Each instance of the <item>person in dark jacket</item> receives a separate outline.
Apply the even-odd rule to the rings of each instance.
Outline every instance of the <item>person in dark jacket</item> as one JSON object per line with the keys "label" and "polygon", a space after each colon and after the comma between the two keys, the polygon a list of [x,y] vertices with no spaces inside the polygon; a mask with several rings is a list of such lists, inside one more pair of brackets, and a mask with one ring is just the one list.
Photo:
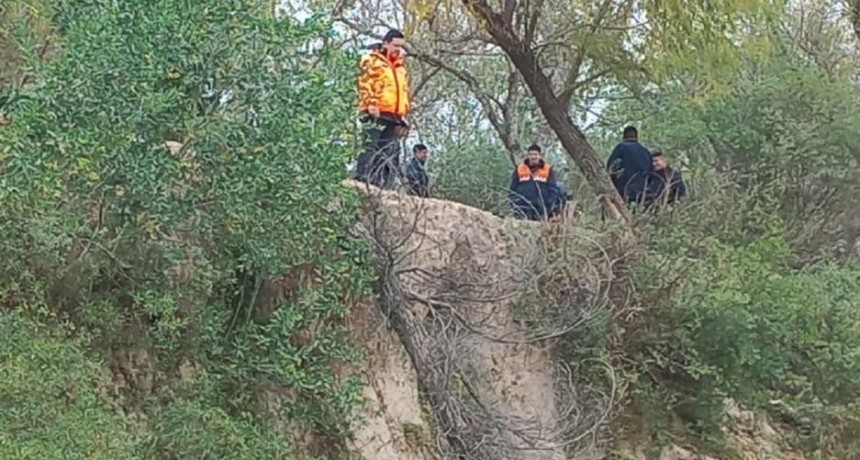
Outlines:
{"label": "person in dark jacket", "polygon": [[550,209],[548,215],[549,218],[557,217],[563,214],[567,206],[567,203],[570,198],[565,186],[561,181],[556,181],[557,187],[557,192],[555,200]]}
{"label": "person in dark jacket", "polygon": [[529,147],[526,159],[514,171],[509,189],[509,198],[512,203],[515,218],[534,220],[546,219],[557,205],[559,190],[555,175],[551,165],[544,161],[541,148],[534,144]]}
{"label": "person in dark jacket", "polygon": [[425,167],[429,154],[427,147],[423,144],[417,144],[413,146],[413,156],[407,164],[405,176],[407,184],[407,190],[410,195],[414,195],[425,198],[429,196],[429,179],[427,175]]}
{"label": "person in dark jacket", "polygon": [[668,166],[668,162],[662,151],[658,150],[653,153],[653,163],[655,171],[649,179],[649,187],[651,196],[661,203],[672,204],[687,195],[687,188],[681,172]]}
{"label": "person in dark jacket", "polygon": [[638,142],[638,130],[631,125],[624,128],[622,142],[616,146],[607,161],[607,169],[614,185],[621,196],[629,203],[649,203],[652,199],[646,186],[647,178],[654,170],[652,155],[649,150]]}

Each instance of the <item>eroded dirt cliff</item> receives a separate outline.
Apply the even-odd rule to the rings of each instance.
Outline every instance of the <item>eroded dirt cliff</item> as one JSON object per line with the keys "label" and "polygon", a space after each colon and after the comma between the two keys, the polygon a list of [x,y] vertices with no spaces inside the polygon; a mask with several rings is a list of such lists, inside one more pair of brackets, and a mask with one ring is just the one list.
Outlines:
{"label": "eroded dirt cliff", "polygon": [[[557,356],[552,332],[565,331],[567,322],[576,322],[584,313],[558,318],[554,329],[539,325],[533,309],[523,310],[520,300],[540,278],[536,273],[547,239],[557,237],[558,226],[506,219],[450,201],[417,198],[349,183],[363,194],[366,202],[359,231],[375,245],[381,277],[377,287],[380,298],[353,305],[347,323],[354,343],[363,349],[365,360],[357,370],[363,379],[366,405],[361,418],[352,428],[353,438],[347,447],[365,460],[440,460],[457,454],[456,447],[471,449],[469,459],[518,460],[588,460],[607,459],[712,460],[722,458],[699,453],[682,440],[654,451],[648,440],[625,440],[612,446],[601,442],[570,443],[570,439],[601,439],[596,430],[604,425],[604,407],[569,385],[569,371]],[[786,447],[784,430],[726,400],[729,418],[724,429],[731,448],[744,460],[801,460],[805,457]],[[156,379],[150,355],[135,348],[116,358],[117,385],[149,394]],[[280,427],[299,451],[319,452],[322,440],[301,427],[284,425]],[[574,310],[589,303],[587,285],[564,306]],[[276,416],[281,399],[276,388],[262,397]],[[177,376],[187,380],[190,366]]]}
{"label": "eroded dirt cliff", "polygon": [[[455,395],[448,401],[463,405],[455,410],[473,412],[464,416],[483,439],[487,451],[497,452],[510,458],[565,459],[559,444],[556,379],[552,348],[548,342],[524,340],[514,312],[530,258],[534,256],[539,224],[508,220],[456,203],[430,199],[425,200],[358,186],[368,197],[361,231],[392,261],[392,275],[400,284],[404,298],[395,308],[403,309],[416,333],[427,337],[422,350],[430,359],[427,379],[434,379],[432,391],[447,391]],[[419,383],[411,359],[404,351],[402,340],[378,308],[360,308],[354,313],[353,330],[367,346],[370,357],[365,370],[368,397],[381,412],[370,407],[366,424],[356,428],[356,448],[368,458],[383,460],[399,458],[428,458],[427,447],[435,451],[440,422],[432,407],[421,407],[418,398]],[[485,408],[470,408],[470,404],[481,404]]]}
{"label": "eroded dirt cliff", "polygon": [[[526,284],[534,281],[533,267],[551,226],[502,218],[456,203],[431,199],[420,199],[351,182],[367,199],[360,232],[373,242],[380,261],[379,304],[367,303],[355,307],[349,320],[354,339],[365,348],[367,360],[362,371],[368,403],[363,421],[354,427],[355,439],[351,447],[368,460],[423,460],[443,458],[461,448],[472,448],[473,458],[577,460],[609,458],[646,459],[647,443],[616,444],[614,449],[598,444],[567,444],[566,439],[596,436],[596,432],[582,432],[583,426],[597,425],[599,421],[571,401],[571,388],[563,386],[552,340],[536,340],[527,334],[528,325],[517,312]],[[730,445],[745,460],[800,460],[803,456],[785,447],[783,431],[727,401],[728,420],[725,429]],[[659,460],[715,459],[679,442],[659,449]],[[418,398],[421,392],[450,392],[449,398]],[[454,440],[444,432],[458,423],[463,432]],[[396,309],[403,317],[398,324],[390,309]],[[572,416],[589,423],[570,425]],[[412,343],[404,344],[404,334],[414,335]],[[385,296],[397,298],[386,304]]]}

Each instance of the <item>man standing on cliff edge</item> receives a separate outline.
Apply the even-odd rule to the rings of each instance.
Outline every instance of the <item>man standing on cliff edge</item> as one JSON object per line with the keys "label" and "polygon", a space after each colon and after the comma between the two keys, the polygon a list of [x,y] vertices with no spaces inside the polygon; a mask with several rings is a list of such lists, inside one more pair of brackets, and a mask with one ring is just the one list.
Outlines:
{"label": "man standing on cliff edge", "polygon": [[358,180],[386,189],[393,189],[395,176],[399,173],[400,139],[408,135],[408,125],[405,120],[410,110],[410,96],[408,76],[403,50],[405,41],[403,33],[396,29],[391,29],[385,35],[382,42],[370,46],[370,52],[361,58],[358,82],[358,107],[364,127],[364,150],[357,159],[356,174]]}

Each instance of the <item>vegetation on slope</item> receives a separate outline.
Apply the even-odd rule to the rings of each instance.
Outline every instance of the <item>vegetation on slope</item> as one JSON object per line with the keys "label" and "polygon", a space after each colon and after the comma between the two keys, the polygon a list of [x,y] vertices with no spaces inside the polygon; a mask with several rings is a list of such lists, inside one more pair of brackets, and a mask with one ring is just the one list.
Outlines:
{"label": "vegetation on slope", "polygon": [[[575,340],[570,365],[578,369],[600,357],[592,378],[609,390],[603,363],[614,362],[618,383],[628,383],[617,413],[636,416],[619,418],[616,432],[639,425],[658,444],[689,433],[715,447],[722,443],[723,398],[731,397],[797,428],[797,440],[817,458],[856,458],[860,453],[854,442],[860,418],[854,359],[860,348],[856,327],[860,282],[856,263],[860,222],[852,197],[857,197],[860,134],[857,44],[828,2],[802,2],[756,24],[755,34],[744,35],[732,47],[702,48],[660,62],[661,80],[633,78],[621,63],[587,57],[619,34],[612,21],[623,20],[623,13],[608,11],[604,24],[594,17],[599,8],[550,1],[521,7],[517,14],[542,14],[532,46],[543,54],[545,67],[563,75],[584,49],[581,79],[590,83],[574,89],[570,116],[593,119],[588,139],[605,156],[619,140],[621,127],[629,123],[639,126],[646,146],[665,150],[674,166],[682,169],[693,192],[692,200],[670,212],[638,218],[644,253],[635,267],[641,311],[619,347],[608,338],[610,328],[599,315],[589,324],[590,340]],[[415,17],[438,19],[415,25],[416,59],[433,79],[424,86],[427,122],[422,125],[421,140],[437,149],[429,168],[438,175],[440,196],[504,213],[503,197],[510,169],[505,153],[513,143],[527,145],[532,138],[547,143],[552,163],[568,172],[566,182],[585,214],[578,226],[601,230],[592,196],[574,169],[565,164],[555,139],[546,129],[522,80],[493,78],[511,69],[503,54],[485,52],[472,28],[444,21],[458,5],[429,10]],[[579,282],[583,273],[566,273],[570,264],[582,263],[561,250],[549,268],[553,282]],[[576,30],[579,21],[598,29],[586,38],[565,36],[563,30]],[[497,122],[480,133],[473,129],[476,112]],[[541,291],[525,293],[529,303],[553,302],[552,295]],[[699,65],[727,60],[733,64],[725,69]],[[568,9],[577,11],[569,16],[551,13]],[[609,105],[596,115],[594,107]]]}
{"label": "vegetation on slope", "polygon": [[[667,84],[635,102],[616,103],[609,116],[639,118],[652,146],[663,148],[684,172],[696,195],[692,202],[646,221],[643,227],[648,249],[637,276],[647,310],[635,336],[627,336],[626,350],[634,372],[634,404],[649,423],[645,430],[658,439],[675,430],[677,420],[714,446],[721,443],[720,423],[724,420],[723,398],[731,397],[795,428],[796,442],[818,458],[854,458],[859,455],[860,397],[855,356],[860,352],[860,268],[857,264],[859,216],[852,202],[860,185],[855,173],[860,154],[855,146],[860,138],[860,116],[855,109],[860,93],[851,81],[857,62],[833,54],[839,42],[822,30],[818,57],[808,55],[810,48],[782,33],[774,33],[772,51],[764,57],[747,55],[739,73],[728,83],[732,91],[692,95],[684,85]],[[842,66],[825,65],[834,57]]]}
{"label": "vegetation on slope", "polygon": [[140,439],[131,420],[115,412],[109,403],[106,393],[110,377],[101,363],[91,357],[82,341],[68,336],[70,331],[41,323],[19,312],[4,314],[0,322],[3,344],[0,348],[0,360],[3,364],[0,374],[0,393],[4,394],[0,408],[3,412],[0,422],[0,455],[4,458],[88,458],[92,459],[139,458],[135,451]]}
{"label": "vegetation on slope", "polygon": [[[343,336],[342,320],[352,300],[368,294],[368,248],[349,237],[357,202],[340,184],[352,155],[354,59],[319,38],[335,35],[324,21],[273,20],[263,2],[236,0],[90,2],[63,0],[46,9],[3,9],[3,20],[29,18],[37,27],[4,28],[1,112],[13,122],[0,129],[0,252],[2,392],[0,455],[18,458],[51,458],[63,454],[91,458],[294,458],[294,446],[273,428],[272,415],[325,439],[337,451],[360,390],[355,379],[332,370],[357,356]],[[860,457],[860,384],[858,380],[860,271],[855,258],[860,225],[851,197],[857,197],[860,127],[856,81],[860,60],[834,28],[808,26],[829,16],[808,17],[793,9],[757,23],[758,41],[698,51],[709,64],[731,58],[733,73],[699,68],[687,53],[661,61],[658,80],[648,81],[629,58],[605,53],[626,38],[615,33],[626,9],[588,39],[541,46],[547,69],[563,68],[583,48],[580,65],[600,76],[580,86],[559,89],[577,119],[598,102],[609,104],[587,134],[604,158],[626,122],[639,124],[647,145],[663,148],[690,181],[694,199],[671,212],[638,218],[643,254],[633,266],[642,311],[621,341],[609,341],[608,316],[599,315],[571,337],[570,365],[583,370],[589,362],[612,363],[623,389],[616,432],[640,431],[657,445],[690,434],[719,447],[724,396],[775,415],[797,428],[797,441],[820,459]],[[497,78],[511,69],[505,55],[463,52],[440,67],[413,65],[426,93],[414,116],[435,156],[429,166],[439,177],[438,196],[502,213],[513,146],[535,138],[546,144],[586,213],[579,225],[600,232],[594,198],[562,155],[521,80]],[[144,350],[156,369],[151,385],[135,385],[115,395],[107,368],[121,368],[126,350]],[[504,127],[484,127],[491,109],[507,116]],[[274,415],[264,393],[286,398]],[[585,378],[607,386],[603,365]],[[571,17],[595,18],[575,1]],[[569,26],[546,20],[544,34]],[[56,55],[43,60],[46,37]],[[464,71],[486,84],[469,86]],[[558,8],[558,2],[546,1],[539,8]],[[190,362],[195,372],[179,379]],[[183,147],[172,153],[165,140]]]}
{"label": "vegetation on slope", "polygon": [[[43,64],[31,60],[36,85],[6,87],[10,96],[2,109],[13,121],[0,131],[3,179],[0,188],[0,280],[7,309],[2,317],[5,348],[2,352],[18,366],[6,371],[5,386],[22,389],[40,380],[46,392],[66,381],[80,390],[79,404],[65,408],[46,399],[37,407],[38,391],[20,401],[4,401],[0,424],[17,427],[4,433],[4,444],[20,458],[49,458],[76,445],[87,459],[99,447],[107,458],[180,458],[290,458],[289,442],[272,431],[271,415],[320,435],[340,439],[361,391],[354,377],[335,374],[335,365],[350,362],[357,355],[344,338],[342,320],[351,301],[367,294],[366,245],[349,237],[357,199],[340,185],[351,154],[352,58],[318,42],[333,33],[325,21],[277,21],[257,1],[172,1],[91,2],[70,0],[52,4],[58,57]],[[123,412],[116,413],[97,397],[108,391],[97,362],[124,369],[128,350],[143,350],[155,369],[143,384],[132,377]],[[123,427],[133,427],[130,411],[146,414],[145,427],[122,436]],[[37,304],[45,325],[37,327],[21,308]],[[274,415],[263,393],[276,388],[282,401]],[[54,355],[48,367],[22,358],[29,347],[35,356]],[[179,367],[195,367],[194,376],[178,383]],[[21,415],[13,409],[21,402],[34,413]],[[44,418],[36,425],[21,423],[32,418]]]}

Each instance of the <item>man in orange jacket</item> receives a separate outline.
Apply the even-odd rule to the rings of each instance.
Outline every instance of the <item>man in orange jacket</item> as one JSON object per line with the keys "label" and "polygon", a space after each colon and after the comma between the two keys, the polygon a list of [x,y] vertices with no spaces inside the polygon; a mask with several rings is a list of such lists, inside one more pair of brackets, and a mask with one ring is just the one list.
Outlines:
{"label": "man in orange jacket", "polygon": [[358,107],[365,129],[365,149],[357,158],[356,173],[357,179],[384,188],[393,188],[395,175],[399,172],[400,138],[406,137],[409,129],[405,119],[410,110],[410,96],[408,76],[403,52],[404,36],[399,30],[390,29],[381,42],[370,46],[370,52],[363,56],[360,62],[360,73],[358,79],[358,90],[359,94]]}

